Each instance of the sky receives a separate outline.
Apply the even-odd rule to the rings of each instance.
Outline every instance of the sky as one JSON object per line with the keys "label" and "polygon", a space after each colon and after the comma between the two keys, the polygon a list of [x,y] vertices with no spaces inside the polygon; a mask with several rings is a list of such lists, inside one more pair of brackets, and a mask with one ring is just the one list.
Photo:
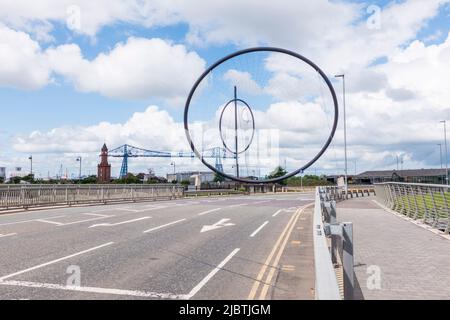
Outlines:
{"label": "sky", "polygon": [[[128,143],[147,149],[165,151],[189,150],[182,126],[185,99],[194,82],[206,68],[220,58],[237,50],[253,46],[276,46],[297,52],[315,62],[332,81],[340,102],[342,98],[342,83],[332,76],[342,73],[346,76],[346,111],[349,173],[378,169],[396,169],[398,156],[403,169],[440,167],[439,143],[443,144],[443,127],[439,120],[450,120],[450,91],[447,79],[450,69],[450,0],[358,1],[294,0],[262,1],[151,0],[109,1],[67,0],[0,0],[0,166],[12,172],[16,166],[29,170],[29,154],[33,155],[33,167],[38,178],[57,175],[61,167],[71,175],[78,173],[77,156],[83,156],[83,174],[95,174],[99,151],[105,141],[110,149]],[[292,135],[302,136],[288,120],[302,118],[300,107],[284,96],[284,101],[272,104],[255,116],[258,124],[271,123],[265,128],[278,129],[283,152],[278,161],[290,170],[296,169],[304,141]],[[341,103],[339,123],[332,145],[309,172],[332,174],[344,172],[343,123]],[[129,171],[140,172],[151,168],[161,175],[172,170],[170,163],[175,160],[179,171],[202,167],[198,161],[187,159],[131,159]],[[235,82],[258,80],[246,77],[244,70],[235,70],[226,75]],[[294,82],[277,73],[278,85],[287,88]],[[117,175],[120,168],[120,159],[112,159],[113,175]],[[268,84],[251,87],[273,93]],[[192,121],[207,121],[200,111]],[[309,141],[315,139],[311,129],[303,136]],[[328,129],[324,124],[317,122],[316,128]],[[218,88],[211,85],[210,92]]]}

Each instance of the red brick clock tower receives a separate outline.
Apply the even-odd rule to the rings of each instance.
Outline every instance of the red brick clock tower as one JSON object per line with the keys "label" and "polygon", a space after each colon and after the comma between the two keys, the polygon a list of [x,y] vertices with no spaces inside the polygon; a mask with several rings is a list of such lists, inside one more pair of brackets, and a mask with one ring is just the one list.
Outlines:
{"label": "red brick clock tower", "polygon": [[98,174],[97,179],[98,183],[109,183],[111,178],[111,166],[108,162],[108,149],[106,145],[107,144],[104,144],[101,150],[101,161],[99,165],[98,166]]}

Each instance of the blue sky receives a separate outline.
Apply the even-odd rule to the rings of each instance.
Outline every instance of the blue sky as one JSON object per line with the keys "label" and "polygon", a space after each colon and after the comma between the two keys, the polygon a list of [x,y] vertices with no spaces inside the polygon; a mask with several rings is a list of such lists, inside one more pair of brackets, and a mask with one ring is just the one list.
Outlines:
{"label": "blue sky", "polygon": [[[0,95],[2,103],[2,114],[0,166],[26,166],[25,155],[51,142],[44,139],[59,139],[50,133],[54,128],[88,127],[97,126],[102,122],[125,125],[138,112],[145,114],[149,105],[155,105],[170,116],[175,123],[182,120],[182,103],[185,93],[201,70],[223,56],[236,50],[255,45],[273,45],[295,50],[317,62],[329,76],[339,72],[353,72],[358,81],[349,84],[349,103],[364,98],[371,107],[376,99],[384,99],[393,106],[406,105],[407,101],[389,96],[390,91],[398,94],[414,90],[415,84],[403,83],[397,62],[400,53],[416,50],[420,55],[436,46],[444,50],[450,28],[450,6],[448,1],[322,1],[316,3],[284,0],[278,5],[272,4],[256,7],[254,1],[245,2],[240,7],[242,11],[252,11],[255,15],[246,21],[233,17],[233,3],[206,4],[202,13],[170,0],[162,9],[157,6],[146,16],[145,10],[135,11],[134,0],[127,4],[99,2],[87,11],[86,1],[72,1],[81,8],[82,25],[79,30],[68,29],[66,6],[53,0],[37,3],[27,11],[18,3],[0,8],[1,45],[10,46],[12,52],[26,48],[18,39],[24,35],[29,37],[25,44],[39,47],[30,60],[34,65],[42,63],[43,67],[29,76],[20,67],[20,54],[14,58],[18,65],[0,70]],[[141,79],[149,82],[148,88],[127,88],[126,83],[136,87],[140,79],[103,77],[102,63],[94,64],[102,55],[111,61],[111,67],[120,60],[113,60],[112,53],[118,53],[117,46],[136,50],[149,43],[143,42],[131,46],[130,38],[145,40],[162,39],[165,50],[173,50],[178,45],[183,48],[183,64],[192,70],[192,76],[170,92],[159,89],[155,95],[151,94],[157,80],[176,75],[175,67],[167,75],[162,67],[155,79]],[[400,154],[410,166],[436,166],[440,164],[422,147],[427,143],[439,142],[439,132],[416,138],[421,143],[418,148],[406,137],[382,148],[377,141],[369,141],[366,146],[355,137],[355,158],[361,169],[392,167],[394,154]],[[43,158],[72,157],[71,153],[84,153],[93,160],[86,163],[95,171],[95,153],[88,142],[83,142],[78,150],[42,149]],[[318,167],[324,172],[342,170],[341,140],[336,139],[333,149]],[[381,27],[377,34],[369,30],[361,31],[370,15],[365,11],[369,5],[378,5],[381,10]],[[436,91],[420,92],[418,104],[435,104],[436,118],[445,113],[444,104],[450,106],[450,102],[436,101]],[[136,134],[127,134],[132,142],[143,143],[142,147],[153,149],[180,148],[165,141],[158,145],[149,145],[145,142],[155,137],[136,138]],[[390,88],[372,88],[373,83],[364,78],[375,72]],[[356,114],[349,120],[355,131],[366,120]],[[81,57],[62,51],[64,46],[78,47]],[[30,86],[24,78],[30,78],[40,72],[44,74]],[[142,55],[140,61],[135,61],[138,75],[139,63],[145,68],[146,56]],[[126,143],[127,137],[122,141],[112,133],[111,143]],[[420,51],[413,44],[421,41],[425,49]],[[38,140],[30,134],[38,130],[42,135]],[[95,9],[104,11],[102,17],[94,16]],[[42,167],[42,172],[53,170],[50,165]],[[89,73],[97,67],[99,76]],[[90,63],[86,71],[77,70]],[[52,59],[48,58],[50,52],[56,52]],[[333,79],[337,91],[340,83]],[[446,97],[445,93],[438,92],[439,97]],[[343,45],[348,41],[348,53]],[[109,140],[106,134],[96,134]],[[34,26],[46,26],[42,30]],[[417,67],[419,60],[412,63]],[[199,113],[198,120],[204,120]]]}

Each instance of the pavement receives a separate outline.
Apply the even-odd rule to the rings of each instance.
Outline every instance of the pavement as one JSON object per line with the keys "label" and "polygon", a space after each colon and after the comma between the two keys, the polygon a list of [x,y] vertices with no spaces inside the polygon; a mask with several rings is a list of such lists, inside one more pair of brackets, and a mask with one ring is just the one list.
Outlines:
{"label": "pavement", "polygon": [[342,222],[346,221],[353,222],[354,250],[354,258],[356,282],[355,299],[389,299],[450,299],[450,240],[443,236],[410,221],[377,204],[375,196],[352,199],[337,203],[337,219]]}
{"label": "pavement", "polygon": [[313,273],[311,224],[313,193],[293,193],[203,198],[50,209],[0,215],[0,299],[249,299],[313,299]]}

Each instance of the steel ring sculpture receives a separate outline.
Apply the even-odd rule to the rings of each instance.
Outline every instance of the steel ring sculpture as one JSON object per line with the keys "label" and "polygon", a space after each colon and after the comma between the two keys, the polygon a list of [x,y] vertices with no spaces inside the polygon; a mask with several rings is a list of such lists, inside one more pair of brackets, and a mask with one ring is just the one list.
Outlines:
{"label": "steel ring sculpture", "polygon": [[[240,154],[246,152],[250,147],[252,143],[254,137],[255,129],[255,123],[254,116],[252,110],[248,104],[243,100],[236,97],[235,98],[231,100],[226,104],[222,110],[219,121],[219,130],[222,143],[225,148],[225,149],[234,154]],[[250,139],[245,147],[240,152],[237,148],[237,145],[235,150],[232,150],[227,144],[223,135],[222,124],[223,116],[226,109],[233,103],[235,104],[235,108],[236,108],[236,104],[237,102],[241,102],[246,108],[249,112],[251,117],[252,125],[252,133]],[[235,109],[235,119],[237,116],[237,112]],[[235,129],[237,130],[237,123]]]}
{"label": "steel ring sculpture", "polygon": [[[338,119],[338,104],[336,94],[330,81],[326,75],[315,63],[303,56],[290,50],[273,47],[255,47],[238,51],[224,57],[216,62],[206,69],[196,81],[190,91],[186,101],[184,113],[184,125],[186,137],[191,148],[195,155],[201,160],[204,165],[214,172],[226,178],[243,183],[253,183],[257,184],[268,183],[275,183],[294,176],[304,171],[316,162],[324,153],[331,143],[337,127]],[[239,176],[234,176],[218,170],[203,158],[201,152],[198,151],[192,140],[189,128],[188,118],[191,101],[196,91],[201,83],[212,71],[225,62],[236,57],[255,52],[269,52],[285,54],[298,59],[310,66],[319,74],[326,84],[331,94],[334,108],[334,117],[332,127],[327,139],[319,151],[311,160],[301,167],[278,178],[258,180],[240,178]]]}

